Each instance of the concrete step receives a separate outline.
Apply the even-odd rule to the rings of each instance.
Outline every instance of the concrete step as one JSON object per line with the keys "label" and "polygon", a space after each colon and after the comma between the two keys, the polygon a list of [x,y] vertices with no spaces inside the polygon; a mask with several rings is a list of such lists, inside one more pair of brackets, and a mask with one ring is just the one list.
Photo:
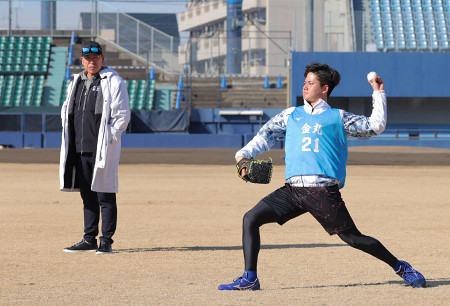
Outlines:
{"label": "concrete step", "polygon": [[50,58],[49,71],[47,78],[46,86],[44,87],[43,98],[43,105],[59,106],[60,102],[62,87],[62,83],[64,79],[68,51],[68,47],[52,47]]}

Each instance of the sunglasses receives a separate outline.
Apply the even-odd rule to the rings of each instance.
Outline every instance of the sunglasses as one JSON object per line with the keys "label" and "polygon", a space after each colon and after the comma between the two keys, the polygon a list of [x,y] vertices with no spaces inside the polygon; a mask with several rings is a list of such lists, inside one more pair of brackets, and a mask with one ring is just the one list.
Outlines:
{"label": "sunglasses", "polygon": [[85,53],[98,53],[100,50],[100,48],[96,47],[89,47],[91,48],[84,47],[83,49],[82,47],[82,52]]}

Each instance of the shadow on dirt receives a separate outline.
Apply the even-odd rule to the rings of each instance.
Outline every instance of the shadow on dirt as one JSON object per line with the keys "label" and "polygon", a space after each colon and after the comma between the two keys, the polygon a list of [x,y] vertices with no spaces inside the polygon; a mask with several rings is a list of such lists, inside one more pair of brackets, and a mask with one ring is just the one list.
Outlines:
{"label": "shadow on dirt", "polygon": [[[401,279],[396,281],[390,281],[375,283],[367,283],[347,284],[325,285],[307,286],[303,286],[289,287],[281,288],[282,290],[303,289],[307,289],[328,288],[336,288],[355,287],[378,286],[385,285],[389,285],[393,284],[400,285],[407,287],[411,287],[405,283]],[[450,278],[443,278],[439,279],[426,279],[426,288],[430,288],[442,286],[446,286],[450,285]]]}
{"label": "shadow on dirt", "polygon": [[[143,248],[121,249],[114,250],[115,253],[124,253],[147,252],[163,252],[172,251],[176,252],[193,251],[225,251],[242,250],[242,246],[195,246],[187,247],[181,246],[179,247],[165,247]],[[339,247],[346,246],[346,244],[287,244],[285,245],[262,245],[260,249],[291,249],[316,248],[335,247]]]}

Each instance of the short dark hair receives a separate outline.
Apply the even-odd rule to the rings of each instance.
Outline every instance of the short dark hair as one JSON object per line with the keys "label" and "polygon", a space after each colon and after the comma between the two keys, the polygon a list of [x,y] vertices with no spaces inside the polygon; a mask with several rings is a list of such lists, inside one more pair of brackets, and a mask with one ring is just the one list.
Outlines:
{"label": "short dark hair", "polygon": [[316,63],[312,63],[307,65],[305,69],[304,75],[305,79],[308,73],[314,73],[319,81],[321,86],[328,85],[329,89],[327,93],[327,97],[329,97],[334,88],[339,84],[341,79],[340,75],[338,71],[330,67],[326,64]]}

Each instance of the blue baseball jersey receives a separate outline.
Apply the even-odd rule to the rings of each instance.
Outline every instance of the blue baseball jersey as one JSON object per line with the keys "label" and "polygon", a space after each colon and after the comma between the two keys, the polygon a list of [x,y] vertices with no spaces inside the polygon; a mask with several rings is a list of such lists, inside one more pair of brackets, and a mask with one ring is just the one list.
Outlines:
{"label": "blue baseball jersey", "polygon": [[286,180],[294,176],[307,175],[323,175],[338,179],[340,181],[339,188],[343,187],[345,183],[346,173],[346,166],[348,158],[348,150],[346,134],[342,121],[339,110],[330,108],[320,114],[314,115],[309,114],[304,110],[304,106],[299,106],[291,114],[288,119],[286,130],[285,150],[286,156],[285,160],[286,166]]}

